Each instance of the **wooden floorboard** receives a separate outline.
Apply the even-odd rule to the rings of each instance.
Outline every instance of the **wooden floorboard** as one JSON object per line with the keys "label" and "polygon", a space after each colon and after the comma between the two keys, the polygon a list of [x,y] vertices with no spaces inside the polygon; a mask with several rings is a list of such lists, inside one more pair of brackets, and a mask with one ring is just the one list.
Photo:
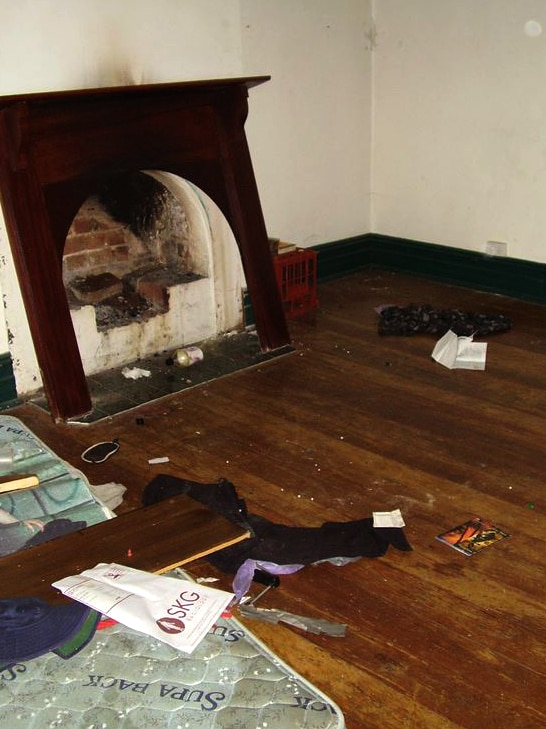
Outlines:
{"label": "wooden floorboard", "polygon": [[16,597],[38,597],[50,603],[67,601],[65,597],[51,586],[58,580],[93,568],[99,563],[118,563],[149,572],[164,573],[249,538],[250,532],[184,494],[178,494],[160,502],[126,512],[111,520],[104,521],[32,547],[0,558],[1,571],[10,575],[10,580],[0,580],[0,600]]}
{"label": "wooden floorboard", "polygon": [[[46,413],[26,404],[9,412],[23,420],[62,457],[83,469],[92,484],[119,482],[129,489],[119,513],[139,507],[141,490],[159,471],[207,483],[224,476],[233,482],[251,512],[288,525],[317,526],[327,520],[348,521],[370,516],[373,510],[402,509],[413,552],[389,551],[380,559],[366,559],[341,567],[323,563],[282,579],[280,588],[267,594],[260,605],[347,623],[345,638],[317,636],[286,627],[249,622],[249,626],[286,661],[340,705],[349,729],[477,729],[493,726],[527,729],[546,726],[546,566],[546,311],[545,307],[380,271],[367,271],[319,286],[320,308],[315,318],[290,323],[295,353],[264,365],[164,399],[89,426],[54,424]],[[486,372],[449,371],[430,359],[435,337],[378,337],[377,305],[412,303],[510,315],[515,327],[509,332],[489,337]],[[513,536],[469,559],[435,541],[436,534],[474,515],[490,518]],[[92,465],[80,461],[80,452],[97,441],[119,438],[120,451],[104,464]],[[202,560],[191,567],[196,575],[221,577],[221,587],[231,582]],[[170,463],[150,467],[148,458],[168,455]]]}

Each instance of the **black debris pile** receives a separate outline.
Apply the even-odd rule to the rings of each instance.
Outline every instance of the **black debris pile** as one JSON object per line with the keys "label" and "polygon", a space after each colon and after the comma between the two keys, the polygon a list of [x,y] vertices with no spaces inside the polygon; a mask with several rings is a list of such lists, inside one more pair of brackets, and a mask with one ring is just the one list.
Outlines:
{"label": "black debris pile", "polygon": [[512,322],[507,316],[500,314],[489,314],[466,312],[456,309],[447,310],[436,309],[429,305],[419,305],[397,306],[382,306],[378,310],[379,316],[378,333],[382,336],[392,335],[397,336],[409,336],[417,334],[428,334],[442,337],[447,331],[451,330],[458,336],[484,336],[507,331],[512,328]]}

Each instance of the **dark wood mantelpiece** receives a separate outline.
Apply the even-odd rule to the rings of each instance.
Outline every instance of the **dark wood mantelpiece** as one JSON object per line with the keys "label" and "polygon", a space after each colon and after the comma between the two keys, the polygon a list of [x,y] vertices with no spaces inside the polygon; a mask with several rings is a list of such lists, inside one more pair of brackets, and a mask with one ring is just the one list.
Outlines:
{"label": "dark wood mantelpiece", "polygon": [[215,201],[229,222],[239,246],[262,349],[276,349],[290,342],[288,330],[274,275],[263,216],[244,128],[248,110],[248,89],[270,79],[266,76],[41,93],[0,97],[0,194],[12,251],[44,386],[54,419],[65,420],[85,414],[93,409],[62,280],[62,256],[68,229],[80,206],[107,176],[133,170],[162,170],[178,175],[197,185]]}

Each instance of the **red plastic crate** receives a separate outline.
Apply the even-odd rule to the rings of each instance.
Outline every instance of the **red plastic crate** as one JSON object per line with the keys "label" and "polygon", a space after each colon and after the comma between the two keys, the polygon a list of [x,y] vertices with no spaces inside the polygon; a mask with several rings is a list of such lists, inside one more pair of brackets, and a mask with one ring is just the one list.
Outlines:
{"label": "red plastic crate", "polygon": [[313,310],[318,306],[317,291],[317,252],[309,249],[298,249],[295,251],[275,256],[273,258],[277,281],[283,304],[287,318],[295,318],[303,315]]}

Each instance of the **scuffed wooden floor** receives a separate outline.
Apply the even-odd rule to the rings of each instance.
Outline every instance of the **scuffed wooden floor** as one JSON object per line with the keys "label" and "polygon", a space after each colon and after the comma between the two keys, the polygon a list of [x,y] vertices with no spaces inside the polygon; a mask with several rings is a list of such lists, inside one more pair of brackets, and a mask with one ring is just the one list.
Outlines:
{"label": "scuffed wooden floor", "polygon": [[[546,726],[546,311],[543,307],[387,273],[369,271],[321,285],[317,319],[291,323],[295,353],[262,366],[147,405],[91,426],[55,425],[44,412],[28,404],[10,411],[34,429],[57,453],[85,471],[91,483],[122,482],[129,490],[121,511],[138,506],[142,488],[159,471],[208,483],[223,476],[234,482],[250,511],[289,525],[316,526],[327,520],[344,521],[370,516],[373,510],[402,509],[412,553],[390,551],[380,559],[364,559],[341,568],[323,564],[282,579],[280,589],[268,593],[259,604],[348,624],[346,638],[317,637],[291,628],[254,623],[248,625],[286,661],[340,705],[349,729],[482,729],[494,726],[527,729]],[[504,314],[513,318],[513,331],[489,337],[486,372],[450,371],[430,360],[434,337],[379,338],[374,307],[384,304],[418,304]],[[436,534],[474,515],[489,518],[511,533],[513,537],[469,559],[435,541]],[[85,465],[78,456],[88,445],[119,437],[120,452],[102,465]],[[192,566],[195,575],[218,575],[204,560]],[[169,456],[169,464],[149,466],[148,458]]]}

